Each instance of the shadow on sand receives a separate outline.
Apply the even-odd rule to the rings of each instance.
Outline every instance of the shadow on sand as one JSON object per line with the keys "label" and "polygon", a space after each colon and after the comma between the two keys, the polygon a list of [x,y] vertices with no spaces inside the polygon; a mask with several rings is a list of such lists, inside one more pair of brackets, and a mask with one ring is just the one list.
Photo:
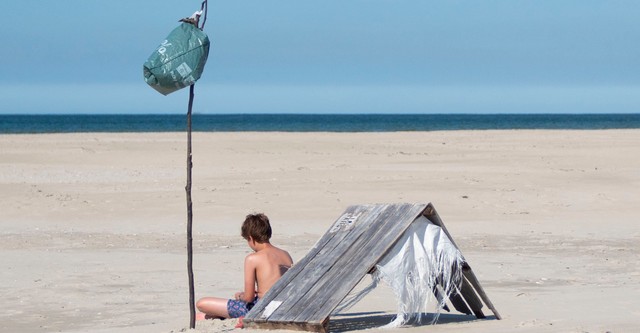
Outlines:
{"label": "shadow on sand", "polygon": [[[383,312],[362,312],[358,313],[353,313],[339,314],[331,316],[329,324],[329,332],[346,332],[380,327],[388,324],[395,319],[396,315]],[[446,314],[440,314],[436,325],[442,324],[468,322],[478,320],[475,316],[471,315],[457,314]],[[404,326],[423,326],[430,325],[434,317],[434,313],[423,313],[419,321],[415,320],[409,322]],[[487,316],[487,318],[481,320],[494,320],[495,316]]]}

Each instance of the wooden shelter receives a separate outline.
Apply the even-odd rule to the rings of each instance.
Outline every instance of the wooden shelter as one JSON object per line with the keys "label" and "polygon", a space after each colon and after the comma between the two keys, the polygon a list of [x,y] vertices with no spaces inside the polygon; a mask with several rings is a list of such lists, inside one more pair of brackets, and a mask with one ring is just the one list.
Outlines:
{"label": "wooden shelter", "polygon": [[[442,228],[453,244],[457,247],[432,204],[379,204],[375,205],[356,205],[348,207],[305,257],[293,266],[266,294],[254,307],[243,320],[245,327],[264,329],[287,329],[327,333],[330,314],[367,273],[371,271],[380,260],[394,245],[401,237],[406,229],[418,218],[424,216],[432,223]],[[499,320],[500,316],[488,298],[468,263],[463,262],[463,279],[460,292],[452,294],[449,301],[457,311],[467,314],[473,314],[478,318],[485,318],[482,308],[484,303]]]}

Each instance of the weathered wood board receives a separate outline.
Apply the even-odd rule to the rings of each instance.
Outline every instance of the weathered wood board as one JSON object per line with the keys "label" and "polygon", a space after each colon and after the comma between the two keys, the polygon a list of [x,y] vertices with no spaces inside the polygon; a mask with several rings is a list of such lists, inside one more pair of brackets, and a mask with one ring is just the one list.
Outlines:
{"label": "weathered wood board", "polygon": [[[439,226],[449,235],[431,204],[382,204],[380,205],[357,205],[349,207],[315,245],[306,256],[293,266],[265,295],[244,318],[244,326],[252,328],[301,330],[305,331],[326,332],[330,314],[358,283],[395,244],[415,219],[423,215]],[[454,307],[470,314],[470,307],[478,317],[485,317],[480,310],[482,304],[476,294],[479,284],[473,275],[470,279],[465,269],[466,280],[460,295],[456,295]],[[499,318],[483,291],[479,295]],[[470,267],[466,266],[471,275]]]}

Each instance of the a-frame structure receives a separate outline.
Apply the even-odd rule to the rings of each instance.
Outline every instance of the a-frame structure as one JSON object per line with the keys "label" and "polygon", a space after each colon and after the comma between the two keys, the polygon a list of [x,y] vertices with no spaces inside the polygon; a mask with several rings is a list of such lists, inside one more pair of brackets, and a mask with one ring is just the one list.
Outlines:
{"label": "a-frame structure", "polygon": [[[457,247],[432,204],[379,204],[377,205],[355,205],[348,208],[302,260],[296,263],[266,294],[247,315],[243,321],[246,328],[300,330],[327,333],[330,314],[367,273],[371,271],[380,260],[394,245],[401,237],[406,229],[417,219],[424,216],[432,223],[442,228],[454,246]],[[501,318],[485,293],[468,263],[463,262],[463,277],[460,292],[452,294],[449,301],[457,311],[467,314],[473,314],[478,318],[485,318],[482,308],[484,303],[492,312],[497,320]]]}

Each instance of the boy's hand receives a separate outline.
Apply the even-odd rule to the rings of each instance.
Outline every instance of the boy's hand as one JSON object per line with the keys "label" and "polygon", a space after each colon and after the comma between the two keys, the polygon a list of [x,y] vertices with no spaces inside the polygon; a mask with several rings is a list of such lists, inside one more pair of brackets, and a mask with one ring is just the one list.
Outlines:
{"label": "boy's hand", "polygon": [[243,298],[244,294],[244,292],[237,292],[236,294],[235,292],[234,298],[235,296],[235,300],[239,300]]}

